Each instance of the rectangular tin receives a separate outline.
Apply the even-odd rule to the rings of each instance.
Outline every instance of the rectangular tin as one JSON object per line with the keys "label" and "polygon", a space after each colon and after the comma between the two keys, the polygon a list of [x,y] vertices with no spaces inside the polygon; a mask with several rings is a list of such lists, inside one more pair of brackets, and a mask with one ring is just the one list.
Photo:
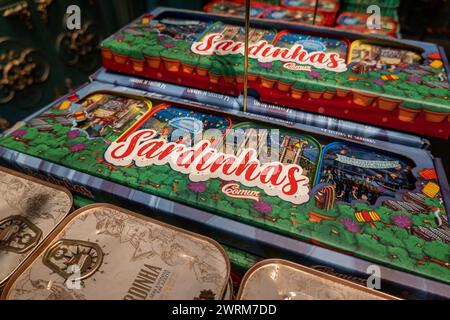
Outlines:
{"label": "rectangular tin", "polygon": [[380,34],[395,37],[397,36],[398,28],[398,23],[394,19],[387,17],[380,17],[380,23],[381,25],[379,29],[375,28],[369,29],[366,23],[370,16],[366,14],[357,13],[351,12],[341,12],[336,20],[337,28],[364,33],[373,34]]}
{"label": "rectangular tin", "polygon": [[[251,27],[256,29],[276,31],[276,39],[258,39],[249,46],[249,87],[256,91],[263,102],[273,103],[307,111],[436,137],[448,138],[450,134],[450,108],[448,64],[445,54],[439,46],[429,43],[391,39],[383,36],[362,34],[263,19],[255,19]],[[157,8],[149,14],[144,15],[103,42],[103,64],[105,68],[123,73],[164,81],[237,96],[243,89],[243,77],[242,36],[229,39],[228,34],[237,30],[243,23],[242,18],[188,11]],[[220,23],[225,26],[222,31],[210,33],[209,24]]]}
{"label": "rectangular tin", "polygon": [[319,10],[315,13],[314,9],[308,8],[290,8],[275,6],[267,9],[261,17],[261,18],[273,21],[280,20],[284,22],[294,24],[301,25],[303,24],[321,26],[328,26],[334,24],[335,14],[330,17],[323,11]]}
{"label": "rectangular tin", "polygon": [[[0,139],[0,155],[4,161],[25,171],[31,175],[61,179],[75,191],[98,201],[127,203],[140,208],[152,208],[152,213],[160,219],[185,226],[186,221],[224,243],[240,243],[243,249],[255,254],[264,255],[260,246],[271,246],[277,253],[305,255],[322,262],[329,260],[331,265],[337,264],[365,273],[367,265],[377,262],[383,266],[383,275],[388,280],[408,287],[417,282],[422,290],[444,295],[450,279],[449,274],[438,251],[432,251],[430,255],[421,249],[422,259],[417,256],[417,249],[411,249],[411,242],[398,242],[413,219],[412,229],[422,226],[429,231],[445,232],[446,220],[445,202],[448,198],[448,185],[438,163],[434,161],[426,150],[380,141],[339,135],[308,126],[295,126],[291,123],[270,118],[228,114],[208,106],[177,102],[148,93],[103,83],[94,82],[72,94],[68,95],[32,117]],[[255,129],[267,127],[280,129],[281,135],[300,138],[304,143],[295,139],[287,140],[288,144],[295,143],[289,150],[307,149],[307,157],[314,157],[309,162],[302,157],[301,166],[305,167],[309,178],[308,195],[302,194],[310,199],[300,204],[267,194],[263,189],[250,188],[245,184],[239,185],[245,198],[230,197],[236,190],[228,184],[225,192],[223,181],[215,177],[200,181],[191,181],[187,174],[155,164],[151,166],[120,163],[107,159],[105,151],[114,143],[122,143],[144,128],[152,128],[167,136],[174,124],[199,123],[195,118],[204,115],[213,122],[206,121],[208,127],[218,125],[222,128]],[[68,105],[75,107],[68,112],[75,112],[91,96],[100,92],[122,96],[141,97],[134,100],[148,100],[156,106],[146,119],[137,119],[138,125],[128,123],[118,128],[92,128],[92,123],[100,123],[92,118],[83,125],[73,120],[70,127],[61,126],[56,116],[42,128],[42,115],[62,113]],[[339,188],[335,194],[326,184],[333,183],[336,172],[328,170],[327,166],[334,167],[333,158],[349,167],[384,166],[392,174],[390,180],[402,180],[401,176],[413,176],[419,183],[405,183],[412,189],[407,192],[390,192],[381,189],[384,199],[371,198],[378,188],[369,187],[374,183],[354,180],[368,192],[352,195],[350,189]],[[415,201],[410,193],[425,193],[429,194],[426,217],[398,212],[397,207],[406,203],[416,208]],[[407,263],[398,257],[403,251],[385,245],[387,240],[406,250],[414,250],[417,263]],[[427,248],[447,248],[447,244],[422,238],[422,232],[411,238]],[[437,214],[441,219],[441,225],[434,224],[431,219]],[[329,201],[334,194],[341,197],[338,202]],[[283,162],[289,161],[292,152],[286,152]],[[48,142],[52,147],[50,152],[43,152]],[[436,184],[441,186],[440,194],[436,194]],[[384,200],[394,200],[385,207]],[[325,161],[319,161],[324,154],[328,155]],[[174,121],[178,113],[181,121]],[[383,242],[379,241],[378,232],[383,238]],[[358,196],[358,200],[352,200],[352,196]],[[108,127],[109,121],[102,121]],[[423,278],[430,277],[436,281]]]}
{"label": "rectangular tin", "polygon": [[164,299],[179,300],[188,300],[220,299],[224,296],[229,280],[229,261],[222,247],[211,239],[168,225],[121,208],[106,204],[96,204],[77,210],[63,221],[44,243],[16,273],[7,284],[1,299],[31,299],[36,300],[59,299],[158,300]]}
{"label": "rectangular tin", "polygon": [[236,97],[228,95],[224,95],[209,91],[192,88],[168,83],[145,79],[117,73],[101,68],[91,76],[92,80],[105,83],[118,85],[136,89],[154,94],[163,95],[174,100],[187,100],[191,103],[200,104],[231,114],[256,118],[263,116],[269,118],[275,118],[290,122],[293,127],[300,124],[297,128],[310,131],[316,128],[320,128],[322,132],[334,132],[351,137],[369,141],[373,139],[380,141],[385,141],[397,144],[401,144],[421,148],[426,148],[429,144],[426,140],[418,136],[401,132],[390,130],[383,128],[325,116],[319,116],[306,112],[272,104],[264,103],[251,96],[247,97],[247,112],[244,112],[242,104],[243,95]]}
{"label": "rectangular tin", "polygon": [[238,300],[396,300],[397,298],[334,276],[309,268],[283,260],[270,259],[260,262],[251,268],[245,275],[240,287],[237,297]]}
{"label": "rectangular tin", "polygon": [[[203,11],[218,14],[223,14],[237,16],[245,16],[245,0],[214,0],[204,5]],[[264,12],[270,5],[266,3],[261,2],[251,1],[250,6],[250,18],[257,18],[261,16]]]}
{"label": "rectangular tin", "polygon": [[53,229],[72,209],[72,195],[68,190],[0,166],[0,285],[1,289],[6,282],[23,261],[39,246]]}
{"label": "rectangular tin", "polygon": [[[287,8],[307,8],[314,9],[317,3],[313,0],[281,0],[281,6],[283,6]],[[340,2],[335,0],[323,0],[318,3],[318,7],[317,9],[322,11],[331,13],[335,13],[339,10],[340,4]]]}

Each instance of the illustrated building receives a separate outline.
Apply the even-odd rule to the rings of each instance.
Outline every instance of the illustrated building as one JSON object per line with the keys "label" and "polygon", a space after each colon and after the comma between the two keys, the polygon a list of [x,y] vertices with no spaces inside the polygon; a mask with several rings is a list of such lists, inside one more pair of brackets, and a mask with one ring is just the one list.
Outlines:
{"label": "illustrated building", "polygon": [[280,152],[281,150],[280,162],[284,164],[299,164],[302,156],[303,150],[306,141],[300,139],[289,136],[285,136],[282,143]]}
{"label": "illustrated building", "polygon": [[[246,149],[250,147],[256,150],[258,155],[258,157],[267,145],[268,130],[261,130],[250,128],[245,130],[244,138],[238,141],[236,152],[236,156],[238,156]],[[227,144],[234,143],[234,141],[227,140]],[[227,150],[233,150],[232,145],[227,147],[232,147]]]}
{"label": "illustrated building", "polygon": [[[223,39],[229,40],[233,40],[239,42],[244,42],[245,40],[245,36],[244,32],[241,32],[241,30],[240,26],[229,25],[225,25],[223,31],[220,33],[223,35]],[[265,30],[250,29],[249,40],[250,43],[256,43],[262,39],[265,33]]]}
{"label": "illustrated building", "polygon": [[362,43],[355,45],[352,49],[352,61],[357,62],[363,60],[379,60],[388,65],[398,65],[402,63],[407,64],[419,64],[421,59],[420,55],[413,51],[407,50],[400,50],[396,48],[390,48],[378,46],[368,43]]}

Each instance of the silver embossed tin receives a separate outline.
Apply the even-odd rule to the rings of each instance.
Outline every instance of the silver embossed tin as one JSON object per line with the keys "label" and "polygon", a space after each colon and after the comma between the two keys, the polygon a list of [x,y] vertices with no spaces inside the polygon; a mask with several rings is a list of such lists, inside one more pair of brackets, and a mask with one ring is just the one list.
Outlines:
{"label": "silver embossed tin", "polygon": [[0,166],[0,291],[13,273],[19,266],[48,235],[63,218],[71,211],[73,202],[71,193],[64,188],[27,176]]}
{"label": "silver embossed tin", "polygon": [[283,260],[273,259],[269,259],[260,262],[254,265],[245,275],[242,281],[237,297],[238,300],[389,300],[397,298],[380,292],[322,272]]}
{"label": "silver embossed tin", "polygon": [[104,204],[96,204],[79,209],[67,217],[49,237],[46,241],[15,274],[7,284],[2,295],[2,299],[87,299],[134,300],[167,299],[222,299],[228,283],[230,268],[228,259],[222,247],[212,240],[162,223],[115,206]]}

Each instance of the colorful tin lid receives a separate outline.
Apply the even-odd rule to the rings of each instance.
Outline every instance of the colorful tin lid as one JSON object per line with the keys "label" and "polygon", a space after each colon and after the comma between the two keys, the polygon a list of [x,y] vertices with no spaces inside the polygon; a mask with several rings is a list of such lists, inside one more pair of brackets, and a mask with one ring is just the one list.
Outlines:
{"label": "colorful tin lid", "polygon": [[[215,0],[205,5],[204,10],[206,12],[219,13],[228,15],[241,16],[245,16],[245,1],[241,0]],[[264,3],[260,3],[255,1],[251,1],[250,8],[250,17],[256,18],[260,16],[269,6],[268,4]]]}
{"label": "colorful tin lid", "polygon": [[64,220],[45,242],[17,272],[6,286],[1,299],[52,299],[56,300],[65,299],[153,300],[174,299],[221,299],[224,295],[229,279],[230,268],[228,259],[222,247],[212,240],[159,222],[115,206],[104,204],[96,204],[78,210]]}
{"label": "colorful tin lid", "polygon": [[381,17],[380,22],[381,23],[379,28],[375,28],[369,29],[367,25],[367,21],[369,20],[370,16],[365,14],[350,12],[342,12],[337,19],[336,23],[338,28],[343,28],[349,30],[360,32],[389,35],[395,37],[397,32],[398,27],[398,23],[394,19],[387,17]]}
{"label": "colorful tin lid", "polygon": [[0,289],[17,268],[46,237],[53,229],[70,211],[72,207],[72,197],[69,191],[64,188],[41,181],[2,167],[0,167],[0,262]]}
{"label": "colorful tin lid", "polygon": [[380,292],[322,272],[296,264],[283,260],[270,259],[260,262],[251,268],[244,277],[239,290],[237,300],[389,300],[398,298]]}
{"label": "colorful tin lid", "polygon": [[322,12],[318,12],[314,13],[314,10],[307,8],[296,9],[279,7],[272,7],[265,11],[261,18],[268,19],[273,19],[282,20],[285,22],[290,22],[306,24],[325,25],[325,18]]}
{"label": "colorful tin lid", "polygon": [[[307,8],[314,9],[316,5],[317,0],[281,0],[281,5],[286,7],[293,8]],[[320,0],[322,1],[318,1],[317,6],[318,6],[318,10],[322,10],[328,12],[334,12],[338,11],[340,5],[339,1],[333,0]]]}

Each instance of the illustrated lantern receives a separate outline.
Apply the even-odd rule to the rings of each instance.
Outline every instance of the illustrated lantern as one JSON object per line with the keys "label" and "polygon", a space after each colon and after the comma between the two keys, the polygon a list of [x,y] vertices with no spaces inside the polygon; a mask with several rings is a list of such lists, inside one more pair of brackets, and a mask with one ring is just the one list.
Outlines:
{"label": "illustrated lantern", "polygon": [[77,122],[81,122],[85,120],[86,120],[87,116],[86,118],[86,113],[83,111],[76,111],[73,115],[74,120]]}
{"label": "illustrated lantern", "polygon": [[360,210],[362,211],[355,212],[355,217],[359,223],[369,223],[370,227],[372,228],[376,228],[374,222],[378,222],[381,221],[381,220],[379,216],[375,211],[371,210],[372,211],[364,210]]}
{"label": "illustrated lantern", "polygon": [[317,193],[315,197],[316,205],[317,208],[328,211],[332,209],[334,206],[336,195],[335,187],[332,185],[329,185],[325,186]]}
{"label": "illustrated lantern", "polygon": [[389,74],[385,75],[382,75],[381,78],[382,80],[387,81],[394,81],[399,79],[399,77],[397,75],[393,74]]}

